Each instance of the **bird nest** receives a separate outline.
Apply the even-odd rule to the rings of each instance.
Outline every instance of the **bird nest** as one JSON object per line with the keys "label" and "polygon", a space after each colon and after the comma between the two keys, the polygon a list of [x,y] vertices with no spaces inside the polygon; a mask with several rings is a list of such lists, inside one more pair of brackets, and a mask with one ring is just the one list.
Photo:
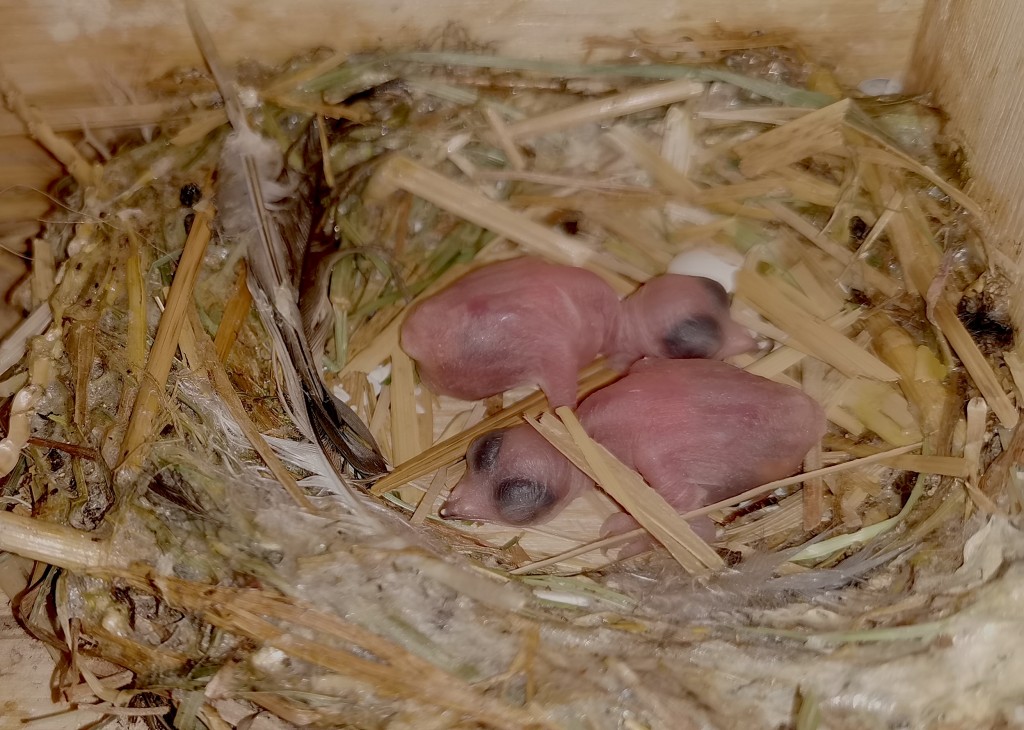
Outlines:
{"label": "bird nest", "polygon": [[[213,77],[191,70],[153,82],[174,112],[139,133],[70,143],[54,135],[5,78],[4,99],[68,170],[20,297],[30,314],[0,349],[0,384],[5,400],[0,548],[38,561],[14,606],[26,629],[64,654],[55,679],[61,701],[111,718],[135,717],[181,730],[270,724],[373,728],[975,727],[1014,719],[1024,686],[1022,626],[1013,602],[1024,586],[1017,408],[1024,363],[1015,348],[1006,293],[1018,270],[984,234],[984,215],[963,191],[965,169],[928,100],[851,94],[797,48],[752,37],[594,39],[594,48],[626,61],[570,64],[497,57],[450,30],[434,45],[414,52],[343,57],[319,50],[274,70],[250,63],[233,72],[243,118],[284,157],[283,191],[313,208],[312,226],[278,215],[284,238],[307,248],[303,282],[270,295],[252,285],[252,241],[233,232],[227,184],[232,128]],[[652,490],[528,388],[474,404],[437,396],[421,386],[397,335],[407,308],[479,265],[527,253],[591,269],[624,294],[694,250],[741,260],[732,312],[764,345],[730,362],[762,377],[802,388],[822,405],[831,424],[801,473],[675,518],[650,501]],[[443,522],[437,508],[462,473],[466,447],[480,433],[526,421],[570,456],[602,486],[541,527]],[[273,336],[275,295],[320,313],[311,344],[328,388],[368,429],[389,467],[386,474],[338,463],[287,392],[287,349]],[[601,522],[624,506],[643,527],[629,535],[600,538]],[[623,541],[643,530],[657,538],[656,550],[620,561]],[[583,395],[617,377],[598,362],[580,375]],[[707,514],[719,525],[715,542],[702,542],[686,521]]]}

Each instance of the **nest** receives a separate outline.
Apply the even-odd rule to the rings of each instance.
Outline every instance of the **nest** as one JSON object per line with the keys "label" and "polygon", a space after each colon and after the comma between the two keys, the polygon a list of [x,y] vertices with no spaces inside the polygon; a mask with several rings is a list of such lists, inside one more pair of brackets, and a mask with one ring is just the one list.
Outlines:
{"label": "nest", "polygon": [[[497,57],[450,32],[430,50],[341,58],[319,50],[274,70],[248,64],[235,71],[251,123],[287,157],[290,179],[324,182],[309,256],[321,256],[325,285],[317,304],[330,314],[317,347],[329,385],[367,425],[394,469],[376,481],[332,468],[303,437],[282,382],[281,353],[251,303],[246,249],[214,207],[230,128],[213,80],[197,71],[162,79],[153,90],[189,101],[146,133],[121,138],[103,165],[92,146],[58,139],[5,79],[4,98],[70,172],[57,191],[62,210],[35,245],[36,263],[23,291],[32,312],[0,349],[0,386],[6,401],[0,548],[39,561],[14,608],[28,631],[65,654],[56,682],[65,703],[187,730],[268,724],[373,728],[974,727],[1012,721],[1024,684],[1020,621],[1012,602],[1024,585],[1016,399],[1024,377],[1004,292],[1019,272],[984,237],[984,215],[968,197],[939,113],[921,99],[853,97],[796,48],[746,37],[598,39],[594,46],[629,55],[622,63],[560,64]],[[594,446],[568,413],[550,414],[542,396],[527,389],[475,404],[436,396],[422,387],[397,338],[403,311],[472,268],[525,252],[592,269],[625,293],[695,248],[743,256],[732,316],[761,335],[766,347],[733,363],[759,375],[802,388],[825,407],[831,430],[802,473],[679,517],[665,514],[639,476]],[[448,523],[435,516],[473,437],[527,419],[603,487],[540,528]],[[618,560],[624,536],[599,539],[599,526],[619,504],[660,542],[652,553]],[[685,522],[700,514],[719,523],[718,540],[709,546]],[[615,377],[598,362],[580,376],[583,394]]]}

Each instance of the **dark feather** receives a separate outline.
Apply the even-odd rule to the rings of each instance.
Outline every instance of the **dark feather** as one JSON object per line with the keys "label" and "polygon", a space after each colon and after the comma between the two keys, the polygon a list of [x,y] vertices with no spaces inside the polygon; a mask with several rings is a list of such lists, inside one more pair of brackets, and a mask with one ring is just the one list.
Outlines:
{"label": "dark feather", "polygon": [[237,97],[233,81],[218,58],[214,44],[191,0],[185,6],[195,39],[220,89],[233,132],[225,142],[219,167],[218,204],[224,234],[246,246],[249,264],[249,285],[258,311],[275,344],[275,352],[283,374],[286,400],[303,435],[324,447],[340,478],[344,477],[338,455],[364,476],[376,476],[386,471],[386,463],[366,426],[349,407],[332,396],[321,378],[319,359],[311,350],[299,307],[298,290],[314,220],[321,216],[323,187],[318,130],[311,123],[291,151],[299,155],[301,170],[290,169],[278,145],[251,128]]}
{"label": "dark feather", "polygon": [[375,477],[387,471],[387,465],[366,425],[345,405],[328,393],[326,399],[307,392],[306,403],[317,442],[334,468],[338,469],[345,462],[350,463],[357,472],[366,477]]}

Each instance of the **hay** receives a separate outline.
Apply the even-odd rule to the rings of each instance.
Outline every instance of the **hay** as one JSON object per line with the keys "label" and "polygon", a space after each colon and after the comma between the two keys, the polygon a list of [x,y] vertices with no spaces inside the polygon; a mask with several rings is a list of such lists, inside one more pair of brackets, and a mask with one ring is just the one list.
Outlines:
{"label": "hay", "polygon": [[[0,548],[44,563],[15,607],[26,628],[67,656],[55,683],[63,701],[105,716],[163,716],[177,728],[246,726],[254,708],[264,708],[286,724],[322,727],[610,728],[765,727],[983,726],[1009,716],[1024,688],[1020,621],[1005,601],[1024,586],[1024,534],[1014,522],[1024,503],[1018,464],[1024,440],[1014,428],[1024,369],[1004,310],[991,302],[1019,274],[986,257],[980,209],[928,159],[916,159],[883,133],[888,106],[840,97],[829,75],[777,40],[724,38],[679,53],[706,53],[707,64],[678,64],[667,46],[655,63],[555,64],[444,50],[347,59],[315,53],[280,70],[250,71],[244,82],[259,101],[247,121],[275,145],[301,180],[322,182],[299,300],[332,389],[365,423],[394,467],[375,481],[332,469],[319,448],[303,439],[283,388],[280,356],[252,305],[244,247],[220,228],[215,187],[229,116],[198,96],[125,110],[125,123],[160,123],[153,143],[129,134],[106,164],[53,133],[62,118],[28,108],[10,79],[0,77],[5,102],[68,169],[78,185],[62,203],[77,213],[72,226],[51,222],[38,245],[32,296],[47,299],[0,348],[0,382],[5,394]],[[401,318],[410,305],[479,265],[528,252],[593,269],[624,294],[697,244],[742,253],[734,317],[774,343],[733,364],[805,390],[827,410],[831,431],[800,473],[684,515],[670,514],[639,477],[585,437],[571,413],[549,414],[543,396],[524,388],[482,405],[429,394],[397,342]],[[462,473],[465,448],[481,432],[522,422],[532,423],[607,488],[580,499],[551,523],[527,529],[441,522],[436,508]],[[619,562],[615,550],[646,529],[669,548]],[[619,503],[645,527],[599,540],[599,526]],[[720,526],[718,542],[703,543],[685,521],[707,514]],[[580,375],[583,396],[616,377],[597,362]],[[183,184],[198,184],[206,200],[184,201]]]}

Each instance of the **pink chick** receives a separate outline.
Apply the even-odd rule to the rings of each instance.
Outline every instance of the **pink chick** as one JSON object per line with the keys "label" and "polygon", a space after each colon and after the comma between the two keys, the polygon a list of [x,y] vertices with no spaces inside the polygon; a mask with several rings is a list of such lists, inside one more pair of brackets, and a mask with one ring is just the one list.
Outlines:
{"label": "pink chick", "polygon": [[[588,434],[638,473],[680,513],[736,495],[755,486],[797,472],[807,451],[825,434],[825,417],[819,405],[802,391],[751,374],[719,361],[646,359],[636,363],[625,377],[585,398],[577,412]],[[469,448],[466,474],[455,487],[440,514],[447,519],[481,520],[516,525],[538,524],[551,519],[584,490],[595,485],[528,425],[482,435]],[[628,515],[615,515],[602,531],[614,533],[627,526]]]}
{"label": "pink chick", "polygon": [[728,296],[719,284],[708,279],[670,274],[654,278],[620,303],[613,290],[598,276],[581,268],[552,264],[536,257],[523,257],[478,268],[412,309],[401,328],[401,346],[417,363],[421,379],[433,392],[475,401],[524,384],[538,384],[553,407],[576,405],[578,371],[601,353],[608,356],[612,365],[621,370],[643,355],[666,357],[726,357],[754,347],[754,340],[728,316]]}

